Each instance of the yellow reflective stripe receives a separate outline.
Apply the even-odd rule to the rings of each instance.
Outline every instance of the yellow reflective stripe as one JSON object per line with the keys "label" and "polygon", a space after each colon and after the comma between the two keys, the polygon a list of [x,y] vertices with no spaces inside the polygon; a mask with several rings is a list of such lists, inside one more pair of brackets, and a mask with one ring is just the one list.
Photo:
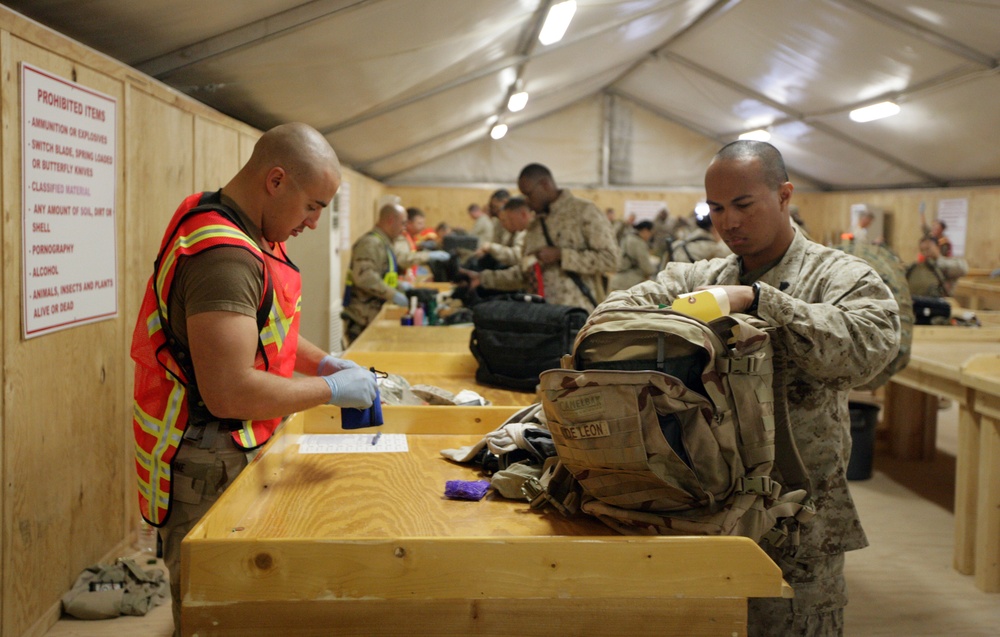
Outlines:
{"label": "yellow reflective stripe", "polygon": [[164,284],[167,275],[179,255],[179,249],[188,249],[203,241],[218,238],[226,238],[237,239],[246,244],[255,252],[260,252],[260,247],[244,233],[235,227],[223,224],[212,224],[198,228],[190,234],[178,236],[166,255],[157,274],[157,288],[160,292],[160,298],[157,299],[164,316],[167,316],[166,302]]}
{"label": "yellow reflective stripe", "polygon": [[257,446],[257,442],[252,427],[252,421],[248,420],[243,422],[243,427],[238,432],[239,443],[242,447],[250,449]]}
{"label": "yellow reflective stripe", "polygon": [[161,324],[160,317],[158,312],[154,312],[149,315],[146,321],[147,327],[147,334],[151,337],[157,332],[161,329]]}
{"label": "yellow reflective stripe", "polygon": [[[170,376],[174,386],[169,395],[163,417],[157,418],[145,412],[138,403],[134,404],[133,415],[142,430],[154,436],[157,443],[149,453],[136,444],[136,457],[149,473],[149,482],[145,483],[140,479],[140,492],[152,501],[151,495],[155,492],[155,506],[166,508],[169,503],[169,494],[161,490],[158,485],[165,479],[168,483],[171,479],[170,464],[160,461],[166,448],[179,446],[183,433],[178,426],[179,415],[186,393],[185,387]],[[149,511],[149,517],[153,520],[153,512]]]}
{"label": "yellow reflective stripe", "polygon": [[289,328],[296,313],[301,312],[301,294],[296,300],[295,308],[291,316],[286,316],[275,294],[269,319],[261,333],[261,341],[265,346],[273,343],[279,352],[280,352],[284,345],[288,332]]}

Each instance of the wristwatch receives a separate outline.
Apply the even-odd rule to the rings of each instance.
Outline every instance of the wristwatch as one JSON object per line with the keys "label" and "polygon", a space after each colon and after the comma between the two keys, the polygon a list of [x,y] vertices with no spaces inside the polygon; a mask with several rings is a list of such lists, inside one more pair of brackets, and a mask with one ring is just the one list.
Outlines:
{"label": "wristwatch", "polygon": [[746,313],[751,314],[756,314],[758,309],[759,302],[760,296],[761,284],[759,281],[755,281],[751,286],[753,290],[753,298],[752,302],[745,311]]}

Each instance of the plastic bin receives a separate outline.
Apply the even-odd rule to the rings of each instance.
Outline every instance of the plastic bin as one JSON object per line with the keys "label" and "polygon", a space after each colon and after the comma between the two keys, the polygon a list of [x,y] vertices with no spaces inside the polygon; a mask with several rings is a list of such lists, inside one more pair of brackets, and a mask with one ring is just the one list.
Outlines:
{"label": "plastic bin", "polygon": [[879,406],[863,403],[849,402],[852,446],[847,472],[847,480],[866,480],[872,477],[876,428]]}

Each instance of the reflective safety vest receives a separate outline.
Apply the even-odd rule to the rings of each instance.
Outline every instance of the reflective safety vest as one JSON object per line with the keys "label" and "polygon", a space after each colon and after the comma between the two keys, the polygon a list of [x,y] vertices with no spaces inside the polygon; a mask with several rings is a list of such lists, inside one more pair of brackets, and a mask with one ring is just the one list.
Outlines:
{"label": "reflective safety vest", "polygon": [[162,526],[171,511],[171,465],[189,424],[200,425],[216,419],[227,425],[235,444],[242,449],[253,449],[267,441],[281,422],[280,418],[263,421],[222,421],[211,415],[200,399],[189,354],[176,340],[169,324],[169,302],[174,274],[180,257],[189,257],[219,246],[235,247],[247,250],[261,262],[265,289],[258,307],[257,323],[260,330],[255,368],[285,377],[292,377],[297,349],[301,303],[301,278],[298,270],[289,260],[282,244],[275,244],[271,255],[264,252],[245,230],[237,213],[222,205],[220,192],[197,193],[184,200],[169,223],[145,293],[133,336],[131,354],[135,364],[133,424],[140,513],[153,526]]}

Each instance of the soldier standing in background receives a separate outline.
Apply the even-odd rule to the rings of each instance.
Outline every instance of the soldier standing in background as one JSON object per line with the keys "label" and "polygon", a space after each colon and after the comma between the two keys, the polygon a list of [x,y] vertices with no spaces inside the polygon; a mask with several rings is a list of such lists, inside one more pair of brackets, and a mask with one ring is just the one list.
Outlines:
{"label": "soldier standing in background", "polygon": [[530,164],[520,171],[518,186],[530,207],[538,215],[529,227],[525,238],[524,257],[535,257],[540,275],[540,288],[536,291],[552,303],[581,307],[590,311],[607,295],[602,276],[617,269],[619,250],[606,217],[592,202],[575,197],[568,189],[559,189],[549,169],[540,164]]}

